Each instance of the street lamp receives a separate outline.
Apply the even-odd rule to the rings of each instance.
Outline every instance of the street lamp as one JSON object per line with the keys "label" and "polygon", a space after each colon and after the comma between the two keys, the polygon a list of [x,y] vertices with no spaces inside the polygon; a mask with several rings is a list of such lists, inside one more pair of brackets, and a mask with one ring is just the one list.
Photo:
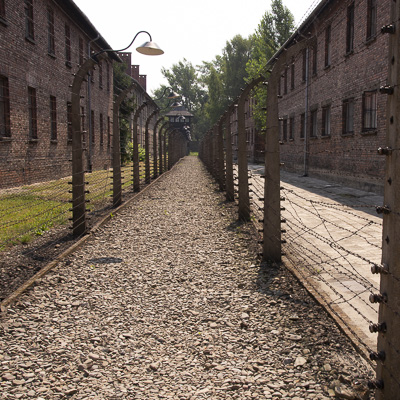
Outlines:
{"label": "street lamp", "polygon": [[124,48],[119,50],[109,49],[104,49],[93,55],[92,58],[96,60],[96,57],[101,54],[105,52],[121,52],[127,50],[133,43],[137,37],[140,33],[145,33],[149,36],[150,40],[151,41],[147,41],[140,46],[135,49],[141,54],[154,56],[155,55],[160,55],[164,54],[164,52],[156,43],[152,41],[152,38],[149,32],[145,31],[139,31],[134,37],[131,42],[128,46]]}
{"label": "street lamp", "polygon": [[72,206],[73,234],[77,236],[84,234],[87,230],[85,190],[84,172],[82,151],[82,145],[80,113],[80,92],[82,84],[88,73],[92,71],[96,63],[104,57],[104,53],[124,51],[130,47],[140,33],[148,33],[150,40],[135,49],[140,53],[146,55],[162,55],[164,52],[157,44],[153,42],[150,34],[146,31],[139,31],[134,37],[130,44],[125,48],[120,50],[104,49],[96,53],[86,60],[79,68],[73,80],[71,93],[72,135]]}

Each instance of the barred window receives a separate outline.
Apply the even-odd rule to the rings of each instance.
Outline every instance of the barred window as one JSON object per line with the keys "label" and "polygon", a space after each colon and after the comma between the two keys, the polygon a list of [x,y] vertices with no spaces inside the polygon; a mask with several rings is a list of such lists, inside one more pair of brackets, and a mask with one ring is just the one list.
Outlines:
{"label": "barred window", "polygon": [[65,25],[65,53],[66,65],[70,67],[71,65],[71,37],[70,26],[66,24]]}
{"label": "barred window", "polygon": [[107,116],[107,147],[110,148],[111,146],[111,125],[110,116]]}
{"label": "barred window", "polygon": [[0,0],[0,18],[5,18],[6,14],[5,9],[5,0]]}
{"label": "barred window", "polygon": [[47,15],[48,35],[48,53],[52,55],[56,54],[55,53],[55,38],[54,17],[54,12],[52,8],[48,8],[47,11]]}
{"label": "barred window", "polygon": [[342,128],[343,126],[342,133],[345,134],[352,134],[354,131],[354,99],[350,98],[343,101],[342,109],[343,117]]}
{"label": "barred window", "polygon": [[322,109],[322,123],[321,136],[330,136],[331,132],[331,107],[329,104],[328,106],[324,106]]}
{"label": "barred window", "polygon": [[310,111],[310,126],[309,130],[310,134],[310,137],[313,138],[317,137],[317,109]]}
{"label": "barred window", "polygon": [[327,67],[331,65],[331,25],[328,25],[325,31],[325,67]]}
{"label": "barred window", "polygon": [[293,115],[289,120],[289,140],[294,140],[295,121],[295,117]]}
{"label": "barred window", "polygon": [[72,141],[73,136],[72,123],[72,104],[71,102],[67,102],[67,137],[68,141]]}
{"label": "barred window", "polygon": [[372,39],[376,36],[377,28],[377,1],[375,0],[368,0],[367,11],[367,35],[366,39],[368,40]]}
{"label": "barred window", "polygon": [[288,126],[287,122],[288,122],[287,118],[284,118],[282,122],[282,131],[283,141],[287,141],[287,130]]}
{"label": "barred window", "polygon": [[25,36],[27,39],[34,40],[34,30],[33,9],[33,0],[25,0]]}
{"label": "barred window", "polygon": [[82,37],[79,37],[78,48],[79,46],[79,65],[82,65],[84,62],[84,42]]}
{"label": "barred window", "polygon": [[350,53],[353,51],[354,47],[354,3],[347,8],[347,20],[346,41],[346,53]]}
{"label": "barred window", "polygon": [[29,127],[29,139],[33,139],[34,140],[38,138],[37,125],[37,106],[36,93],[36,89],[31,87],[28,87],[28,105]]}
{"label": "barred window", "polygon": [[0,75],[0,138],[9,137],[11,136],[10,123],[10,108],[9,89],[8,78]]}
{"label": "barred window", "polygon": [[100,113],[99,120],[100,137],[100,146],[103,146],[104,140],[104,130],[103,115],[104,114]]}
{"label": "barred window", "polygon": [[300,117],[300,138],[303,139],[305,138],[305,113],[302,113]]}
{"label": "barred window", "polygon": [[377,128],[377,91],[366,91],[363,95],[363,131],[374,130]]}
{"label": "barred window", "polygon": [[51,133],[50,137],[53,141],[57,140],[57,116],[56,97],[54,96],[50,96],[50,133]]}

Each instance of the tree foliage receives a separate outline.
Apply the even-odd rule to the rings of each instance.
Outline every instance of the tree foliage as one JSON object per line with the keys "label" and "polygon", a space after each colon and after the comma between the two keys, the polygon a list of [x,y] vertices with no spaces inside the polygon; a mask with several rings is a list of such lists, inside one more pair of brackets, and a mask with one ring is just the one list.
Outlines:
{"label": "tree foliage", "polygon": [[[162,72],[171,88],[182,96],[182,104],[195,115],[194,122],[195,126],[192,130],[192,136],[198,138],[205,134],[217,121],[230,104],[240,95],[240,89],[245,87],[246,83],[262,75],[266,76],[266,67],[268,62],[289,37],[294,28],[294,18],[288,8],[283,5],[281,0],[272,0],[271,10],[264,14],[254,34],[247,38],[237,35],[227,42],[221,55],[217,55],[211,62],[204,62],[199,66],[194,66],[188,60],[184,59],[168,69],[163,68]],[[266,87],[255,92],[257,106],[254,111],[259,128],[265,127],[265,114],[262,110],[266,103]],[[162,86],[154,92],[155,97],[159,97],[166,86]]]}
{"label": "tree foliage", "polygon": [[[253,36],[254,47],[252,57],[247,64],[246,69],[249,81],[263,75],[267,78],[267,63],[290,36],[294,28],[294,18],[289,9],[282,4],[281,0],[273,0],[271,4],[271,12],[266,12],[260,22]],[[261,129],[265,128],[266,121],[265,114],[261,109],[266,106],[266,100],[267,88],[264,86],[255,90],[256,105],[254,110],[255,119],[258,127]]]}

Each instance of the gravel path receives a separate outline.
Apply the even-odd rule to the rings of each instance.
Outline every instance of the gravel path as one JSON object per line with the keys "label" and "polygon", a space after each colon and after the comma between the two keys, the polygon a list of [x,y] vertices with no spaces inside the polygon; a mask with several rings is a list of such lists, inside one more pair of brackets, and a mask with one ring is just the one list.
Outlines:
{"label": "gravel path", "polygon": [[372,372],[325,313],[285,269],[259,264],[252,226],[236,223],[236,209],[226,203],[197,158],[188,157],[99,230],[88,243],[51,272],[9,309],[0,321],[0,399],[251,399],[325,399],[331,397],[370,399],[364,385]]}

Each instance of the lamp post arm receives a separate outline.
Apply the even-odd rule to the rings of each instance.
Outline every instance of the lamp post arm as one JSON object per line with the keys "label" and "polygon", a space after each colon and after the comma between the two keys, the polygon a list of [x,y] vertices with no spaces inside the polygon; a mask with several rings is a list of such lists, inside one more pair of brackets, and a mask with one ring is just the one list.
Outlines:
{"label": "lamp post arm", "polygon": [[147,33],[150,39],[151,42],[152,40],[152,38],[149,32],[145,31],[139,31],[134,37],[128,46],[124,48],[119,50],[109,49],[104,49],[99,52],[95,53],[92,57],[92,58],[96,59],[97,56],[102,53],[107,52],[121,52],[127,50],[133,43],[137,37],[140,33]]}

